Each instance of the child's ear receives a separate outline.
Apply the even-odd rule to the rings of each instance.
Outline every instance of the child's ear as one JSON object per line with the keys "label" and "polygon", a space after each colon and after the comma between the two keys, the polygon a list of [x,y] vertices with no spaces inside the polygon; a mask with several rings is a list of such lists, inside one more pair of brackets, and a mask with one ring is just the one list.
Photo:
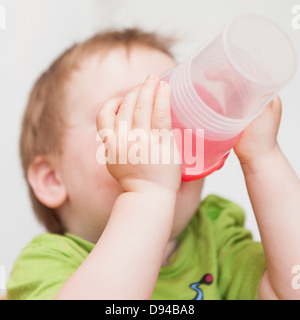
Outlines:
{"label": "child's ear", "polygon": [[31,163],[28,169],[27,174],[27,178],[29,183],[32,188],[35,195],[40,202],[46,206],[53,209],[57,208],[65,202],[67,198],[67,193],[65,187],[62,182],[58,172],[56,171],[51,162],[50,159],[44,156],[37,156]]}

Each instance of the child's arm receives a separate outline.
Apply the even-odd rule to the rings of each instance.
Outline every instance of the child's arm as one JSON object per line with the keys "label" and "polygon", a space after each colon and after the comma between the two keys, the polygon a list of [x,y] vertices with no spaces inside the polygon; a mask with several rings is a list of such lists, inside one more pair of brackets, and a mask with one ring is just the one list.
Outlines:
{"label": "child's arm", "polygon": [[277,136],[281,115],[281,100],[277,97],[267,106],[265,111],[244,131],[235,149],[241,164],[251,202],[257,221],[266,257],[267,269],[262,279],[259,291],[259,299],[300,299],[300,291],[292,288],[292,278],[296,275],[292,271],[293,265],[300,265],[300,252],[299,248],[300,238],[300,209],[299,205],[300,189],[300,181],[280,149],[277,142]]}
{"label": "child's arm", "polygon": [[[58,294],[56,299],[150,299],[153,293],[166,247],[171,233],[175,209],[176,193],[180,184],[180,164],[165,165],[155,164],[129,164],[107,164],[108,169],[114,178],[119,181],[124,191],[117,199],[106,227],[95,247],[83,263],[65,284]],[[159,137],[149,140],[151,129],[159,129],[166,128],[171,130],[170,100],[170,92],[168,84],[158,85],[158,77],[149,77],[145,83],[132,90],[124,99],[119,108],[120,99],[109,100],[104,106],[97,117],[97,126],[102,139],[108,138],[106,146],[110,156],[118,160],[120,156],[130,162],[129,147],[124,149],[124,145],[130,142],[124,140],[127,132],[123,131],[119,137],[120,121],[125,121],[130,133],[134,128],[143,129],[147,137],[140,142],[145,145],[161,146],[157,149],[149,147],[152,152],[163,147]],[[116,143],[120,137],[122,141],[120,146]],[[116,140],[112,139],[111,133],[116,135]],[[105,133],[101,129],[112,129]]]}

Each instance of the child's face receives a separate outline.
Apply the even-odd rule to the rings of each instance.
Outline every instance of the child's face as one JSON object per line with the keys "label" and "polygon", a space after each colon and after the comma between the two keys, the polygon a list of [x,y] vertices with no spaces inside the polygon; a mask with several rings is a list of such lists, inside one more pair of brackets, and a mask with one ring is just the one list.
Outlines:
{"label": "child's face", "polygon": [[[110,51],[102,60],[97,56],[93,56],[83,62],[79,70],[74,72],[67,87],[66,120],[69,125],[66,129],[63,148],[64,151],[59,166],[60,174],[68,195],[68,199],[61,209],[67,226],[68,231],[91,241],[97,241],[107,223],[115,201],[122,191],[117,181],[112,178],[105,165],[97,162],[96,157],[105,157],[101,146],[102,142],[97,139],[96,116],[99,110],[105,101],[115,96],[122,96],[132,88],[144,80],[149,73],[154,73],[160,75],[176,64],[172,58],[158,50],[139,47],[132,48],[128,57],[125,48],[120,47]],[[172,235],[173,239],[181,232],[190,220],[199,204],[203,181],[199,180],[181,184],[177,199],[175,219]]]}

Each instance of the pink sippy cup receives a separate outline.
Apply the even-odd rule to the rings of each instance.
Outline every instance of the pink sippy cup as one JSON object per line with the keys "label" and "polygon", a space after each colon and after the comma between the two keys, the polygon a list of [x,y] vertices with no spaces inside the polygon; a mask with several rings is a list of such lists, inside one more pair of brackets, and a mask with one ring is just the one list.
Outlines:
{"label": "pink sippy cup", "polygon": [[[171,89],[172,116],[174,133],[182,160],[182,181],[188,181],[202,178],[221,168],[243,130],[261,113],[264,108],[291,79],[295,73],[297,61],[296,52],[289,38],[277,25],[261,16],[248,14],[239,16],[228,22],[218,36],[207,44],[199,48],[183,62],[170,70],[160,78],[169,82]],[[191,159],[198,160],[191,164]]]}

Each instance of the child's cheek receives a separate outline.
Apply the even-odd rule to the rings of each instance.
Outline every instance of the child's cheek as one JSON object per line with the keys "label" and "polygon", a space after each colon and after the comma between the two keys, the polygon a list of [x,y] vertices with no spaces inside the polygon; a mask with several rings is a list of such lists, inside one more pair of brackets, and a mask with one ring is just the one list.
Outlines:
{"label": "child's cheek", "polygon": [[105,153],[105,146],[101,139],[99,137],[100,141],[98,142],[97,142],[96,159],[97,164],[100,166],[104,165],[106,164]]}
{"label": "child's cheek", "polygon": [[107,168],[106,163],[105,150],[105,146],[101,139],[101,141],[97,143],[97,148],[95,152],[95,160],[93,168],[92,178],[95,183],[96,187],[97,185],[97,190],[101,190],[101,192],[105,192],[104,188],[110,190],[110,192],[117,190],[119,192],[121,192],[120,186],[118,182],[112,177]]}

